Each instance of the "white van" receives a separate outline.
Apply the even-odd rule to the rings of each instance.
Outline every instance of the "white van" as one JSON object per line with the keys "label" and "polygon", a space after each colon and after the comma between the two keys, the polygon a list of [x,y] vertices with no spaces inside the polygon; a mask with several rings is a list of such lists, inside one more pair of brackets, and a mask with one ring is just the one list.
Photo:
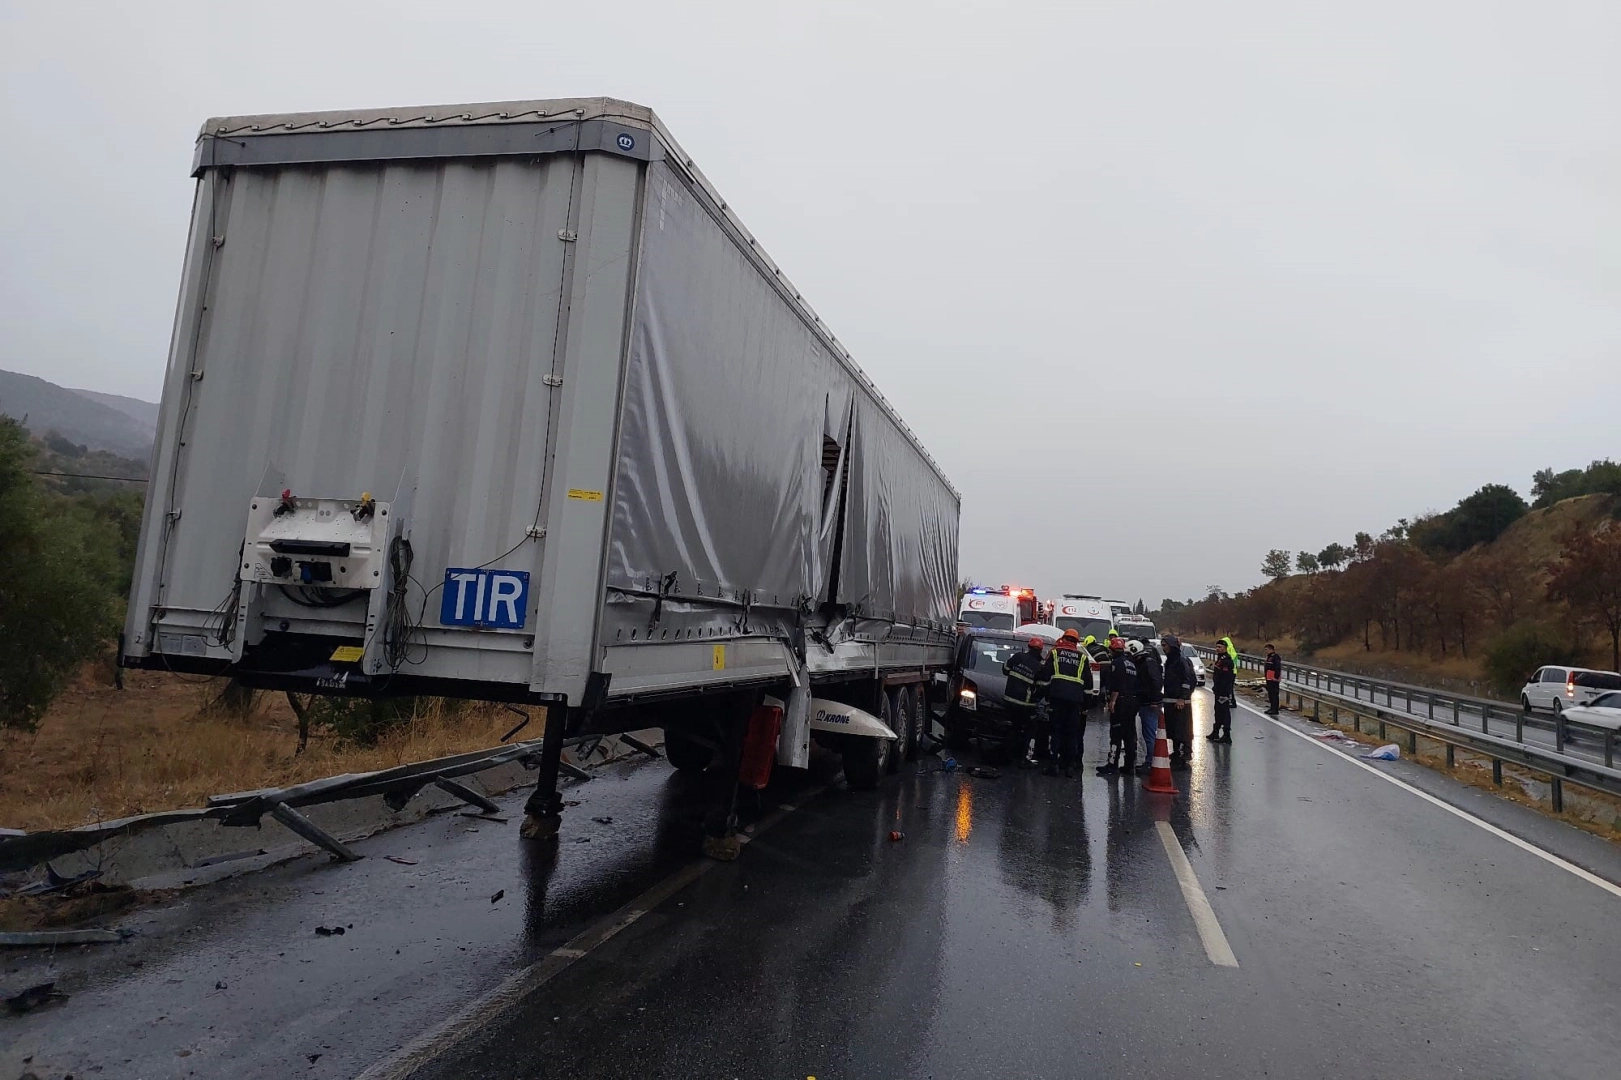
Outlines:
{"label": "white van", "polygon": [[957,623],[958,631],[969,628],[992,629],[1012,631],[1025,620],[1020,611],[1020,597],[986,589],[973,589],[964,594],[960,602]]}
{"label": "white van", "polygon": [[1550,711],[1557,715],[1567,708],[1587,705],[1597,697],[1608,692],[1621,690],[1621,674],[1602,670],[1549,665],[1539,669],[1522,688],[1521,699],[1522,709],[1528,713],[1535,710]]}
{"label": "white van", "polygon": [[1075,629],[1083,641],[1088,635],[1104,641],[1113,624],[1113,613],[1108,602],[1100,597],[1074,594],[1065,594],[1055,602],[1051,622],[1061,630]]}

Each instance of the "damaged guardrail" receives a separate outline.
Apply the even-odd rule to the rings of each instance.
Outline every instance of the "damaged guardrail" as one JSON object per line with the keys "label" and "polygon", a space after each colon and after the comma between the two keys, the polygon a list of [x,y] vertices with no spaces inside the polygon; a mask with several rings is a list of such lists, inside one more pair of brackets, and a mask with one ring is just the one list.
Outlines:
{"label": "damaged guardrail", "polygon": [[[303,807],[380,795],[391,810],[399,811],[422,790],[432,786],[487,814],[499,811],[499,806],[457,779],[516,761],[529,769],[537,765],[545,739],[536,739],[364,773],[342,774],[287,787],[212,796],[205,807],[150,813],[63,830],[0,830],[0,873],[23,871],[62,856],[86,850],[110,840],[175,823],[212,820],[225,827],[257,827],[266,814],[297,835],[330,853],[338,861],[353,861],[360,857],[339,839],[298,812]],[[631,737],[620,734],[619,739],[638,752],[658,758],[658,750]],[[559,767],[577,779],[590,779],[588,771],[564,760]],[[564,747],[602,740],[600,735],[565,740]]]}
{"label": "damaged guardrail", "polygon": [[[1419,735],[1445,745],[1447,766],[1452,767],[1457,748],[1491,759],[1494,783],[1502,784],[1502,765],[1505,761],[1548,777],[1553,811],[1563,812],[1563,784],[1567,782],[1613,796],[1621,796],[1621,771],[1615,767],[1616,732],[1582,726],[1582,730],[1601,740],[1592,758],[1569,753],[1565,747],[1572,740],[1571,725],[1561,714],[1544,724],[1532,722],[1522,710],[1497,702],[1285,662],[1280,692],[1285,704],[1303,711],[1310,701],[1309,718],[1321,722],[1326,707],[1329,723],[1341,723],[1341,712],[1350,716],[1354,728],[1360,732],[1362,716],[1376,723],[1382,739],[1390,726],[1409,734],[1409,752],[1415,752]],[[1554,733],[1551,747],[1524,738],[1527,726]],[[1263,658],[1240,654],[1241,668],[1262,671]],[[1215,657],[1216,649],[1194,646],[1201,656]],[[1382,708],[1374,698],[1382,692],[1387,700]],[[1506,729],[1502,735],[1491,730],[1494,722]],[[1505,734],[1512,722],[1514,735]],[[1332,691],[1337,682],[1343,692]]]}

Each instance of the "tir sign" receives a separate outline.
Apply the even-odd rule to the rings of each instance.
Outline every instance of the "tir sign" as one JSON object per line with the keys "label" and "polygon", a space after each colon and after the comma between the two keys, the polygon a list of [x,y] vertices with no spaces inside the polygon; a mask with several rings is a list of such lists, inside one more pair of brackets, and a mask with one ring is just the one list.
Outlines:
{"label": "tir sign", "polygon": [[510,629],[522,628],[526,622],[529,581],[529,574],[521,571],[447,568],[443,585],[440,618],[441,625]]}

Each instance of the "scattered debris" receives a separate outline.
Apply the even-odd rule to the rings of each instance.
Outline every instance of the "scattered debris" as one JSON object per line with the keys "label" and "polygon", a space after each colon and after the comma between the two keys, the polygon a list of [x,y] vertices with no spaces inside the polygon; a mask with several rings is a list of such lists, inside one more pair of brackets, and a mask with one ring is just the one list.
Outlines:
{"label": "scattered debris", "polygon": [[418,864],[418,860],[408,859],[403,857],[391,855],[388,855],[383,857],[388,861],[402,865],[413,866]]}
{"label": "scattered debris", "polygon": [[53,1001],[64,1000],[69,996],[55,989],[54,981],[31,986],[4,1000],[9,1011],[15,1014],[26,1013]]}
{"label": "scattered debris", "polygon": [[972,766],[965,770],[966,774],[973,777],[987,779],[999,779],[1000,773],[996,770],[978,766]]}
{"label": "scattered debris", "polygon": [[1321,739],[1340,741],[1348,743],[1356,743],[1354,740],[1344,733],[1337,730],[1329,730],[1317,734],[1313,737]]}
{"label": "scattered debris", "polygon": [[40,895],[69,890],[73,886],[92,881],[102,876],[103,870],[93,868],[73,877],[63,877],[47,862],[45,866],[47,879],[16,890],[15,895],[21,896]]}
{"label": "scattered debris", "polygon": [[946,772],[951,772],[957,770],[958,764],[954,757],[946,757],[941,764],[941,771]]}
{"label": "scattered debris", "polygon": [[310,1064],[315,1064],[323,1055],[319,1051],[314,1053],[308,1053],[305,1055]]}
{"label": "scattered debris", "polygon": [[218,980],[215,985],[215,989],[222,991],[228,989],[228,985],[222,980]]}
{"label": "scattered debris", "polygon": [[13,946],[20,947],[119,943],[125,936],[115,931],[100,929],[84,930],[56,930],[9,932],[0,932],[0,946]]}
{"label": "scattered debris", "polygon": [[905,834],[898,830],[893,830],[888,833],[888,838],[891,842],[895,842],[903,840]]}
{"label": "scattered debris", "polygon": [[342,936],[346,931],[343,925],[329,927],[323,926],[316,926],[315,931],[317,936]]}
{"label": "scattered debris", "polygon": [[1396,744],[1392,743],[1381,746],[1361,756],[1368,759],[1393,761],[1400,759],[1400,747]]}
{"label": "scattered debris", "polygon": [[493,904],[501,900],[504,896],[504,889],[496,891],[490,898],[490,903]]}
{"label": "scattered debris", "polygon": [[590,837],[575,837],[573,842],[577,844],[586,843],[590,843]]}
{"label": "scattered debris", "polygon": [[596,823],[604,825],[612,824],[614,819],[610,816],[596,816],[591,819]]}

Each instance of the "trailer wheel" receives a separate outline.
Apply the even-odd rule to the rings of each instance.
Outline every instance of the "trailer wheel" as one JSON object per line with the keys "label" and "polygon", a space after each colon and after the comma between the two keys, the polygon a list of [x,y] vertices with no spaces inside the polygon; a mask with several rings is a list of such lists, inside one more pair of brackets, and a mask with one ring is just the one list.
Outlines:
{"label": "trailer wheel", "polygon": [[666,758],[676,770],[688,773],[696,773],[704,771],[714,758],[714,748],[675,728],[665,728],[664,750]]}
{"label": "trailer wheel", "polygon": [[929,705],[928,684],[920,683],[913,686],[910,691],[912,698],[912,736],[907,758],[915,761],[926,746],[926,741],[932,737],[932,713]]}
{"label": "trailer wheel", "polygon": [[911,721],[909,701],[910,696],[906,688],[898,688],[884,693],[882,698],[884,713],[880,718],[897,734],[886,759],[886,770],[890,773],[897,773],[905,758],[910,741]]}
{"label": "trailer wheel", "polygon": [[851,790],[868,791],[877,789],[891,757],[890,740],[858,736],[846,736],[843,743],[842,756],[846,781]]}

